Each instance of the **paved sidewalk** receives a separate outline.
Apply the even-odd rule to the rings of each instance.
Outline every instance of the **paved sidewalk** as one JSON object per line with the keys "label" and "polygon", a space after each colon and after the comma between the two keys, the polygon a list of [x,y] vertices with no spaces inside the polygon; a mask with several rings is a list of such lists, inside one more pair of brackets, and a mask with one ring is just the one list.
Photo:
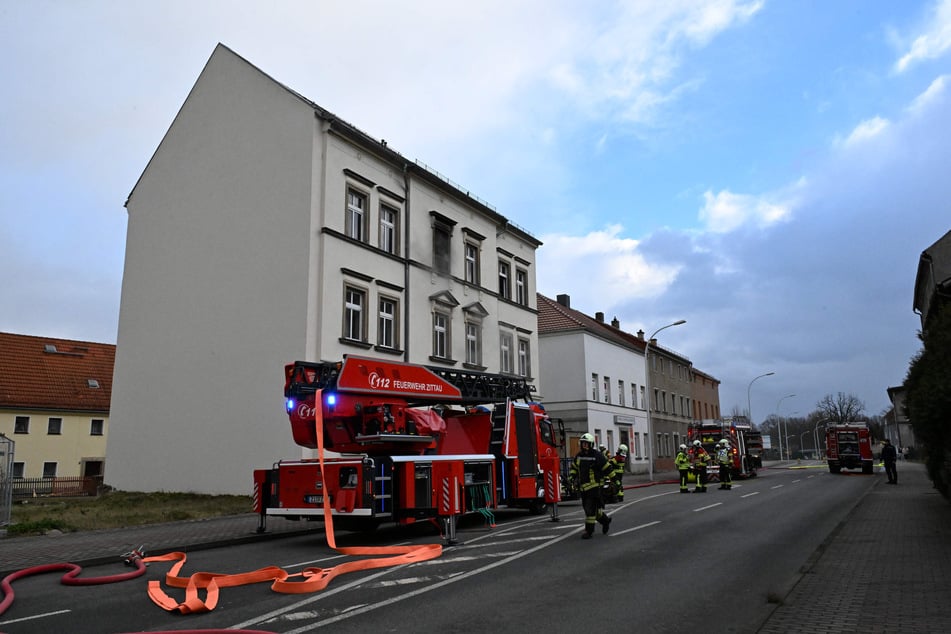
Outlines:
{"label": "paved sidewalk", "polygon": [[[947,598],[951,585],[951,505],[934,490],[921,463],[899,462],[900,485],[887,485],[883,474],[876,474],[877,482],[802,568],[800,578],[761,628],[758,634],[785,634],[789,632],[832,633],[942,633],[951,631],[951,601]],[[222,545],[322,531],[322,525],[270,518],[266,535],[256,534],[257,515],[248,514],[214,519],[178,522],[122,529],[30,537],[0,538],[0,576],[38,565],[69,562],[84,566],[121,562],[121,554],[144,544],[147,554],[160,554],[176,550],[188,552]],[[673,473],[655,473],[651,483],[646,476],[627,476],[626,487],[640,487],[677,481]]]}
{"label": "paved sidewalk", "polygon": [[876,484],[803,567],[801,578],[758,632],[762,634],[785,634],[791,632],[829,633],[882,633],[937,634],[951,631],[951,506],[932,486],[922,464],[900,460],[898,464],[899,485],[887,485],[884,474],[875,474],[879,480]]}

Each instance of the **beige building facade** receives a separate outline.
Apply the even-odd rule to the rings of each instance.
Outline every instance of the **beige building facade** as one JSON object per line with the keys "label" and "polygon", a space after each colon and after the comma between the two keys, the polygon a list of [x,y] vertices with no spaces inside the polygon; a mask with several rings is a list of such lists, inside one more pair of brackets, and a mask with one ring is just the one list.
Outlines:
{"label": "beige building facade", "polygon": [[[0,433],[13,442],[14,457],[10,464],[11,473],[0,473],[0,478],[9,477],[14,479],[99,477],[105,469],[115,345],[108,344],[6,333],[0,333]],[[7,463],[0,459],[0,468]]]}

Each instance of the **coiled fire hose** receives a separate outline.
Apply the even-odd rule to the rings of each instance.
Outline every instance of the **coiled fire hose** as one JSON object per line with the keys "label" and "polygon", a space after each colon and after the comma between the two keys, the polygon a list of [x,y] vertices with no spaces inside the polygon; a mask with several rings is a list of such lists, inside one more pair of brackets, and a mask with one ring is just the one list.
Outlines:
{"label": "coiled fire hose", "polygon": [[[122,581],[140,576],[145,572],[147,563],[175,561],[164,582],[170,587],[185,589],[185,599],[177,602],[163,590],[160,581],[151,580],[148,584],[148,595],[153,602],[167,611],[185,614],[206,612],[216,608],[220,589],[270,581],[272,590],[280,593],[295,594],[311,593],[324,589],[335,577],[351,572],[407,564],[437,558],[443,553],[441,544],[428,544],[409,546],[369,547],[336,547],[329,496],[325,494],[323,504],[326,539],[329,547],[344,555],[373,557],[368,559],[353,560],[330,568],[308,567],[297,573],[292,574],[279,567],[271,566],[248,572],[233,574],[198,572],[186,577],[178,576],[187,559],[184,552],[171,552],[164,555],[145,557],[144,546],[124,555],[126,563],[135,567],[134,571],[121,574],[89,578],[78,578],[82,568],[72,563],[49,564],[26,569],[8,575],[0,584],[4,597],[0,604],[0,615],[12,604],[14,597],[11,582],[23,577],[60,570],[68,571],[60,580],[65,585],[95,585]],[[322,407],[315,407],[315,418],[319,462],[322,482],[324,477],[324,457]],[[322,402],[320,389],[315,395],[316,403]],[[206,597],[201,599],[199,591],[204,591]],[[201,630],[205,634],[213,631]]]}

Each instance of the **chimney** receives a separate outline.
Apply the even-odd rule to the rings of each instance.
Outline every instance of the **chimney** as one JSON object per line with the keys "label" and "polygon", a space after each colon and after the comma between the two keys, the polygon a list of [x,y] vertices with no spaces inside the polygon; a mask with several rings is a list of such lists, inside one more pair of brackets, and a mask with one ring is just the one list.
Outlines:
{"label": "chimney", "polygon": [[557,303],[567,308],[570,308],[570,295],[566,294],[560,294],[556,296]]}
{"label": "chimney", "polygon": [[645,336],[645,332],[641,329],[637,331],[637,336],[639,340],[643,341]]}
{"label": "chimney", "polygon": [[599,311],[595,313],[595,320],[600,323],[604,323],[604,313]]}
{"label": "chimney", "polygon": [[617,317],[615,316],[612,321],[611,323],[612,327],[617,328],[615,329],[620,329],[620,323]]}

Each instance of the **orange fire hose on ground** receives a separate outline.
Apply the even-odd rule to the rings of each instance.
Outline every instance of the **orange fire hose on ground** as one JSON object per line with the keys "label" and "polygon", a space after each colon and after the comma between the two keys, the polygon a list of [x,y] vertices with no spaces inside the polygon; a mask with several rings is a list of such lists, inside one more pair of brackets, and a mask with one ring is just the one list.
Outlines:
{"label": "orange fire hose on ground", "polygon": [[[379,547],[336,547],[329,496],[325,494],[323,504],[326,537],[329,547],[342,554],[353,556],[370,556],[371,558],[350,561],[330,568],[309,567],[298,573],[292,574],[276,566],[265,567],[254,571],[234,574],[198,572],[186,577],[178,576],[187,559],[185,553],[173,552],[163,555],[146,557],[141,549],[126,555],[126,563],[135,566],[136,570],[122,574],[96,578],[78,579],[82,568],[72,563],[53,564],[26,569],[9,575],[0,582],[0,588],[5,596],[0,603],[0,614],[4,613],[14,599],[11,583],[21,577],[64,569],[69,571],[60,580],[65,585],[92,585],[116,582],[140,576],[144,573],[146,563],[175,561],[164,581],[170,587],[185,589],[185,599],[177,602],[163,590],[160,581],[149,581],[148,594],[152,601],[164,609],[185,614],[211,611],[217,605],[220,589],[270,581],[272,590],[282,593],[295,594],[311,593],[324,589],[335,577],[351,572],[412,563],[437,558],[443,553],[441,544]],[[320,471],[323,480],[324,461],[322,408],[317,406],[315,415]],[[315,397],[317,403],[321,403],[321,391],[317,390]],[[200,591],[204,591],[205,599],[200,598]]]}

